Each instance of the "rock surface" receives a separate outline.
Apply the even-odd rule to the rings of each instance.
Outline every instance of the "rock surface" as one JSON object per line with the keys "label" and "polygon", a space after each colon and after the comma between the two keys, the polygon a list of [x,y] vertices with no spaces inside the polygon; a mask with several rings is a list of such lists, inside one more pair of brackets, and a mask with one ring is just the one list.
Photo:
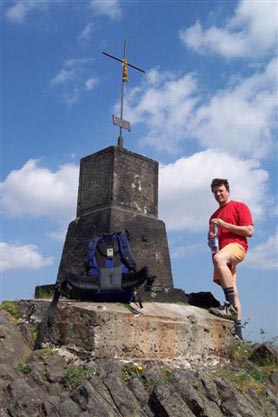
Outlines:
{"label": "rock surface", "polygon": [[[220,416],[249,417],[274,417],[278,414],[277,387],[275,379],[266,381],[258,387],[247,380],[245,386],[234,385],[228,377],[228,372],[239,378],[243,369],[231,367],[226,350],[218,350],[218,362],[194,360],[193,348],[190,348],[190,355],[183,359],[183,350],[178,357],[163,358],[117,357],[111,349],[109,357],[99,350],[84,348],[91,347],[87,332],[76,335],[76,340],[80,340],[80,346],[69,343],[45,343],[41,349],[34,349],[37,327],[48,303],[38,301],[35,307],[25,301],[14,303],[17,313],[16,319],[5,311],[0,311],[0,417],[184,417],[216,417]],[[79,307],[72,304],[65,304],[61,310],[68,320],[68,336],[72,331],[72,337],[78,326],[70,327],[70,318],[73,313],[80,314]],[[180,308],[167,310],[161,320],[172,322],[175,309],[176,321],[181,321]],[[209,314],[205,311],[195,318],[195,325],[203,326]],[[114,313],[120,320],[133,315],[130,311],[123,312],[119,305]],[[97,314],[93,309],[95,324],[101,326],[100,317],[103,317],[104,325],[109,325],[106,314]],[[276,351],[268,348],[268,364],[277,361]],[[254,362],[250,362],[250,373],[260,372]],[[163,337],[166,344],[168,339],[173,338],[173,333],[164,332]],[[154,320],[155,310],[151,316],[151,306],[147,314]],[[189,320],[188,324],[190,332],[194,330]],[[133,317],[134,326],[140,317]],[[60,326],[59,317],[53,326]],[[92,309],[84,308],[87,315]],[[216,350],[211,355],[216,358]]]}

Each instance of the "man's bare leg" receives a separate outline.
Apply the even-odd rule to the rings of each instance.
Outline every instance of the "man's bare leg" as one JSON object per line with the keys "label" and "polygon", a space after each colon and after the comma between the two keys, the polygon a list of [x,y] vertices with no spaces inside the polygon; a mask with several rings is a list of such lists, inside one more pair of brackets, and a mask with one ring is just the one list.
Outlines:
{"label": "man's bare leg", "polygon": [[226,251],[220,250],[222,251],[220,251],[214,255],[214,259],[213,260],[215,269],[218,276],[220,280],[221,286],[223,289],[228,288],[230,288],[234,286],[234,282],[232,272],[229,266],[230,262],[231,264],[230,254]]}
{"label": "man's bare leg", "polygon": [[228,251],[222,249],[214,255],[214,259],[213,259],[215,271],[215,275],[219,280],[222,288],[224,292],[225,298],[228,303],[224,304],[224,306],[219,308],[213,308],[209,309],[210,312],[220,317],[235,321],[237,320],[238,314],[236,306],[236,302],[239,303],[237,288],[235,295],[234,279],[233,274],[229,265],[231,265],[231,257]]}

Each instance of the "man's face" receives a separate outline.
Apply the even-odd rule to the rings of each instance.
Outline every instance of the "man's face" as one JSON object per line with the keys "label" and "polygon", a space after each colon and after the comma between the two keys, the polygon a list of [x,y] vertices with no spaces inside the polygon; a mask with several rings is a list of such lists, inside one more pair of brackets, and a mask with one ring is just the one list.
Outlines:
{"label": "man's face", "polygon": [[230,194],[229,192],[224,185],[219,185],[221,186],[215,186],[213,189],[213,193],[216,200],[219,204],[221,206],[225,205],[228,202]]}

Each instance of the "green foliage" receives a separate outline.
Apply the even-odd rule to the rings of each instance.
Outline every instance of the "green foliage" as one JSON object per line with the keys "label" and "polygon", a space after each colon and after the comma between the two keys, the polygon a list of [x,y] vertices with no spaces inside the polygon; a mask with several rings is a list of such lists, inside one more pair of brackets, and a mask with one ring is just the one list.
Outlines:
{"label": "green foliage", "polygon": [[[122,368],[122,372],[123,380],[126,382],[130,381],[131,379],[138,378],[141,380],[147,392],[151,393],[152,392],[155,385],[155,381],[154,380],[150,375],[145,375],[144,372],[144,368],[140,365],[128,364],[130,365],[126,365]],[[174,372],[166,367],[162,367],[160,371],[160,379],[167,382],[172,383],[175,381],[175,377]]]}
{"label": "green foliage", "polygon": [[44,348],[39,351],[39,357],[43,360],[45,360],[50,357],[54,355],[55,352],[53,348],[49,346],[49,347]]}
{"label": "green foliage", "polygon": [[143,369],[143,367],[139,365],[125,365],[122,369],[122,373],[124,381],[128,381],[133,378],[141,378]]}
{"label": "green foliage", "polygon": [[96,370],[84,365],[85,366],[75,367],[68,367],[64,375],[64,384],[66,388],[70,389],[74,389],[79,385],[85,380],[97,374]]}
{"label": "green foliage", "polygon": [[14,318],[17,320],[21,317],[21,313],[19,308],[17,304],[11,301],[3,301],[0,305],[0,310],[2,310],[8,313]]}
{"label": "green foliage", "polygon": [[32,337],[34,342],[36,342],[38,340],[39,334],[40,326],[37,324],[30,323],[29,326]]}
{"label": "green foliage", "polygon": [[236,389],[242,393],[247,394],[251,390],[255,391],[258,395],[262,395],[265,390],[265,380],[263,375],[261,371],[254,370],[250,371],[244,370],[237,371],[230,369],[223,369],[216,372],[216,376],[227,379],[230,384],[234,385]]}
{"label": "green foliage", "polygon": [[265,377],[263,371],[260,369],[252,369],[254,370],[250,370],[249,374],[251,377],[252,378],[256,381],[262,384],[266,383],[265,382]]}
{"label": "green foliage", "polygon": [[264,360],[260,363],[255,365],[251,364],[248,360],[254,348],[252,342],[246,341],[242,341],[232,345],[229,352],[229,357],[231,361],[231,369],[222,370],[217,373],[219,377],[224,377],[230,381],[238,390],[244,393],[248,393],[249,390],[253,390],[259,395],[264,395],[266,387],[266,383],[272,372],[278,369],[277,361]]}
{"label": "green foliage", "polygon": [[23,364],[19,364],[17,367],[18,371],[22,372],[23,374],[27,374],[31,372],[31,367],[29,363],[21,363]]}
{"label": "green foliage", "polygon": [[232,344],[229,350],[228,354],[230,359],[233,364],[240,365],[244,365],[252,352],[252,342],[246,341],[241,341],[240,343],[236,343]]}
{"label": "green foliage", "polygon": [[161,371],[163,380],[167,381],[171,383],[173,383],[175,380],[175,376],[173,371],[167,368],[162,368],[162,370]]}

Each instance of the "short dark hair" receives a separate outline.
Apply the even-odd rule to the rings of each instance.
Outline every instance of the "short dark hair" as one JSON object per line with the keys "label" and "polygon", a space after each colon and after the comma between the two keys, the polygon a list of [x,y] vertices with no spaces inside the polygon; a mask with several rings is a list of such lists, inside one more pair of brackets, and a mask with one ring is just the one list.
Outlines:
{"label": "short dark hair", "polygon": [[224,185],[227,191],[228,191],[229,193],[230,189],[229,183],[227,179],[218,178],[214,178],[211,183],[211,190],[213,193],[213,189],[216,187]]}

